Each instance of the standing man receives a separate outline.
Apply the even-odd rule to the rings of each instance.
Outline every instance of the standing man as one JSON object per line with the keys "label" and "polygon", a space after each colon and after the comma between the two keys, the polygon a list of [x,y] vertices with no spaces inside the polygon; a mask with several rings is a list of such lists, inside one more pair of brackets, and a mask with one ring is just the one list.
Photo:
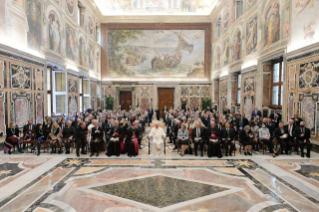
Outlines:
{"label": "standing man", "polygon": [[261,117],[261,111],[259,110],[258,109],[256,105],[251,115],[251,118],[253,121],[256,116]]}
{"label": "standing man", "polygon": [[297,127],[294,132],[294,134],[296,138],[296,140],[300,147],[301,151],[301,157],[304,157],[304,148],[306,145],[307,149],[307,155],[306,153],[307,158],[310,158],[310,153],[312,146],[309,139],[310,139],[310,129],[305,127],[305,123],[303,122],[304,121],[300,122],[300,127]]}
{"label": "standing man", "polygon": [[149,122],[150,124],[152,122],[153,114],[153,109],[151,106],[148,110]]}
{"label": "standing man", "polygon": [[[156,119],[159,120],[160,120],[159,114],[159,110],[157,106],[155,110],[156,115]],[[165,121],[164,120],[164,122],[165,122]]]}
{"label": "standing man", "polygon": [[291,119],[294,121],[294,125],[295,127],[299,127],[301,122],[304,121],[298,116],[300,115],[296,112],[295,114],[294,112],[294,117]]}

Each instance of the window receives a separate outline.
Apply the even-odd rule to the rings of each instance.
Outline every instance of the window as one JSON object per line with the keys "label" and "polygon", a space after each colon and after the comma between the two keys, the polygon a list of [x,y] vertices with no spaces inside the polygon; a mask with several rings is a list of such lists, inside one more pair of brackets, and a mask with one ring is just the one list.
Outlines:
{"label": "window", "polygon": [[84,97],[84,110],[88,109],[90,107],[90,103],[89,99],[91,98],[87,97]]}
{"label": "window", "polygon": [[282,59],[280,60],[274,61],[272,64],[272,68],[271,75],[272,73],[271,80],[271,107],[276,107],[280,108],[282,107],[283,97],[283,71],[284,65]]}
{"label": "window", "polygon": [[220,37],[221,33],[221,17],[219,17],[216,22],[216,39],[218,39]]}
{"label": "window", "polygon": [[96,28],[96,39],[97,43],[101,45],[101,30],[100,26],[97,25]]}
{"label": "window", "polygon": [[53,111],[58,115],[63,114],[61,113],[67,114],[67,105],[68,107],[67,100],[67,95],[66,82],[67,84],[66,78],[66,74],[65,72],[57,71],[53,73],[53,83],[54,87],[53,92],[54,90],[53,97]]}
{"label": "window", "polygon": [[80,77],[79,84],[79,108],[80,112],[83,112],[83,85],[82,87],[83,81],[83,77]]}
{"label": "window", "polygon": [[242,74],[238,73],[237,78],[237,100],[236,104],[239,105],[240,105],[241,101],[241,75]]}
{"label": "window", "polygon": [[243,13],[243,0],[235,0],[235,20],[237,20]]}
{"label": "window", "polygon": [[52,101],[52,66],[48,66],[47,69],[47,103],[48,107],[47,113],[50,117],[51,115],[53,110]]}

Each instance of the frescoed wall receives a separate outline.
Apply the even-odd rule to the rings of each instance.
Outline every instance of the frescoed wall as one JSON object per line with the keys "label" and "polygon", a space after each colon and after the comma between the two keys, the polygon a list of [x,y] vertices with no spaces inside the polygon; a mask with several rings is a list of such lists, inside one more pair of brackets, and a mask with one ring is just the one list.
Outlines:
{"label": "frescoed wall", "polygon": [[136,87],[136,104],[139,105],[140,109],[143,110],[147,110],[149,107],[154,109],[155,111],[154,104],[154,86],[152,85],[139,85],[137,86]]}
{"label": "frescoed wall", "polygon": [[203,109],[205,108],[202,108],[203,102],[204,99],[209,98],[211,99],[211,85],[207,84],[209,85],[180,85],[179,88],[179,108],[185,110],[187,106],[190,109],[195,108]]}
{"label": "frescoed wall", "polygon": [[69,114],[73,114],[77,112],[79,109],[79,76],[74,73],[70,73],[70,71],[67,76],[68,92],[68,112]]}
{"label": "frescoed wall", "polygon": [[255,69],[254,71],[245,73],[242,73],[241,86],[242,91],[241,100],[241,113],[245,115],[245,117],[249,120],[251,119],[251,115],[254,108],[256,104],[256,94],[257,78],[257,74]]}

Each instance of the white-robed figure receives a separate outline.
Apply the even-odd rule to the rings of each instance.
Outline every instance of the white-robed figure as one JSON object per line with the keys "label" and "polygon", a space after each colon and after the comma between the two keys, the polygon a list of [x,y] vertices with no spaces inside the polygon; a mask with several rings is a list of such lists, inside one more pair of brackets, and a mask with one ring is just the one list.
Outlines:
{"label": "white-robed figure", "polygon": [[159,127],[159,122],[155,122],[155,127],[152,128],[149,135],[150,142],[150,147],[151,153],[150,151],[151,156],[164,156],[164,141],[166,137],[166,135],[163,129],[164,128]]}

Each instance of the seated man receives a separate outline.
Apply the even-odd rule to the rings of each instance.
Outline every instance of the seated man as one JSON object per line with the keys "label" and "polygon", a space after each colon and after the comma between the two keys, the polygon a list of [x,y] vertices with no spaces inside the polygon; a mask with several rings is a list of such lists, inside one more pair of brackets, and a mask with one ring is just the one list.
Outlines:
{"label": "seated man", "polygon": [[230,128],[230,124],[227,122],[225,125],[225,127],[222,132],[222,139],[224,143],[225,147],[225,156],[228,156],[228,147],[230,144],[231,148],[229,154],[231,157],[233,152],[235,148],[235,133],[234,129]]}
{"label": "seated man", "polygon": [[196,157],[197,155],[198,144],[199,145],[200,145],[201,156],[203,157],[203,150],[205,138],[205,130],[204,128],[200,126],[200,122],[198,121],[196,121],[195,128],[193,128],[192,133],[192,137],[195,149],[194,148],[195,154]]}
{"label": "seated man", "polygon": [[155,127],[152,128],[149,135],[149,139],[152,139],[150,145],[151,156],[164,156],[164,141],[166,137],[165,136],[164,130],[160,127],[159,126],[159,122],[155,122]]}
{"label": "seated man", "polygon": [[92,157],[94,154],[95,151],[98,158],[99,154],[103,140],[103,129],[101,125],[100,127],[97,120],[93,120],[94,127],[92,128],[91,139],[91,144],[90,142],[91,148],[91,153],[90,157]]}
{"label": "seated man", "polygon": [[[28,120],[27,126],[26,124],[23,128],[23,140],[24,138],[26,140],[31,139],[31,130],[35,130],[35,125],[31,123],[33,122],[30,120]],[[23,144],[23,149],[25,149],[25,144]],[[27,131],[29,130],[29,132],[27,135]]]}
{"label": "seated man", "polygon": [[302,120],[300,123],[300,127],[296,127],[294,134],[296,138],[296,142],[297,142],[301,150],[301,157],[304,157],[304,147],[307,146],[307,153],[306,155],[309,159],[310,157],[310,153],[312,146],[312,145],[310,142],[310,129],[305,127],[305,124]]}
{"label": "seated man", "polygon": [[282,122],[281,123],[280,121],[279,126],[274,132],[274,136],[278,139],[277,140],[281,145],[282,151],[285,150],[285,154],[288,155],[288,153],[291,149],[292,145],[291,141],[288,138],[288,132],[285,131],[284,126]]}
{"label": "seated man", "polygon": [[207,153],[208,157],[211,157],[216,156],[219,158],[223,157],[222,156],[220,145],[220,139],[221,133],[216,126],[214,121],[211,121],[211,127],[207,129],[208,150]]}
{"label": "seated man", "polygon": [[114,121],[114,126],[112,127],[108,133],[110,135],[109,140],[108,146],[107,147],[107,151],[106,155],[109,157],[111,157],[113,155],[119,156],[120,154],[120,144],[123,138],[123,134],[119,125],[119,121],[117,120]]}
{"label": "seated man", "polygon": [[87,133],[86,126],[85,122],[81,122],[77,128],[76,127],[75,134],[76,150],[77,157],[80,157],[80,153],[79,151],[80,147],[82,149],[81,154],[86,154],[85,150],[86,144],[86,139]]}

